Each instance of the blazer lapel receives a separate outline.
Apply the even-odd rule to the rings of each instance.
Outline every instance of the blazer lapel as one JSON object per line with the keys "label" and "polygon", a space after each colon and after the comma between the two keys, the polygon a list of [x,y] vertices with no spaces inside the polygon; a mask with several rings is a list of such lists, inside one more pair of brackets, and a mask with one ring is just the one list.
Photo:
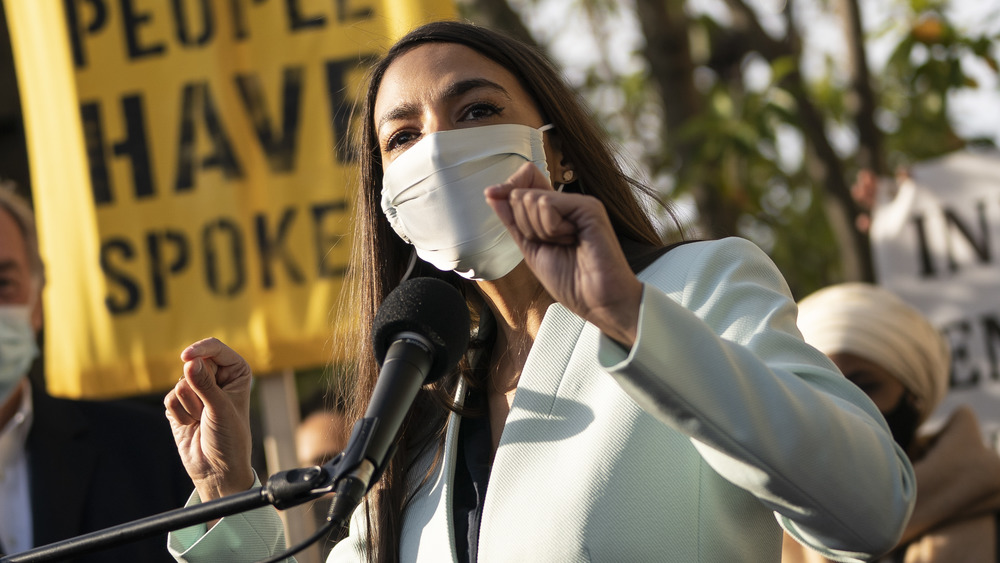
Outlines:
{"label": "blazer lapel", "polygon": [[[437,563],[457,561],[453,507],[454,493],[453,489],[458,443],[458,431],[461,417],[455,413],[450,413],[447,424],[443,456],[429,480],[411,501],[406,512],[406,521],[400,541],[401,552],[404,556],[403,562]],[[422,454],[420,463],[411,472],[411,478],[420,480],[435,458],[433,450]],[[460,406],[464,399],[466,387],[464,382],[460,382],[456,391],[456,401]]]}
{"label": "blazer lapel", "polygon": [[503,431],[490,476],[480,529],[479,552],[481,561],[504,552],[502,544],[510,539],[504,532],[503,518],[512,516],[508,506],[503,506],[513,491],[518,491],[524,477],[521,470],[529,459],[523,458],[533,445],[550,441],[561,432],[569,429],[552,412],[559,399],[560,386],[567,384],[564,378],[586,323],[563,306],[554,303],[547,311],[538,334],[522,371],[514,400]]}
{"label": "blazer lapel", "polygon": [[[459,432],[462,417],[456,413],[452,412],[449,417],[446,434],[442,468],[445,484],[444,488],[445,500],[443,504],[446,514],[446,535],[448,542],[450,556],[449,561],[457,562],[457,554],[455,550],[456,540],[456,534],[454,518],[454,477],[456,469]],[[465,380],[460,380],[454,398],[456,405],[463,406],[467,388]]]}
{"label": "blazer lapel", "polygon": [[508,436],[508,428],[513,422],[516,429],[520,413],[527,411],[537,414],[548,415],[555,403],[560,385],[583,329],[587,323],[560,304],[553,304],[547,310],[535,341],[523,367],[513,404],[500,443],[501,449]]}

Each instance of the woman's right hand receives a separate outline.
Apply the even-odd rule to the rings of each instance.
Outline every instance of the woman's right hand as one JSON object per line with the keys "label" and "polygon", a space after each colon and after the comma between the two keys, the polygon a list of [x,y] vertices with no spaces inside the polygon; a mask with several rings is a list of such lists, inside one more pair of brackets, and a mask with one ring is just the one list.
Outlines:
{"label": "woman's right hand", "polygon": [[164,399],[167,415],[181,459],[202,501],[209,500],[248,490],[254,484],[254,474],[251,465],[251,436],[249,418],[249,406],[252,374],[249,365],[241,356],[217,339],[209,338],[190,345],[181,354],[183,364],[183,376]]}

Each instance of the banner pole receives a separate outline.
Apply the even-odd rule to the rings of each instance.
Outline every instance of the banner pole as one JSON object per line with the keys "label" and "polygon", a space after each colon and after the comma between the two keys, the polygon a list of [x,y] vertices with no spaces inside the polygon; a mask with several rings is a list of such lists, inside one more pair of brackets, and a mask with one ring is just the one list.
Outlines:
{"label": "banner pole", "polygon": [[[295,382],[294,370],[286,369],[278,373],[263,376],[258,379],[260,387],[260,401],[264,434],[263,445],[269,474],[298,467],[295,443],[295,430],[300,422],[299,403]],[[310,511],[310,502],[302,505],[278,512],[283,522],[288,545],[295,545],[314,534],[316,530],[315,523]],[[301,563],[320,563],[319,544],[314,544],[296,556]]]}

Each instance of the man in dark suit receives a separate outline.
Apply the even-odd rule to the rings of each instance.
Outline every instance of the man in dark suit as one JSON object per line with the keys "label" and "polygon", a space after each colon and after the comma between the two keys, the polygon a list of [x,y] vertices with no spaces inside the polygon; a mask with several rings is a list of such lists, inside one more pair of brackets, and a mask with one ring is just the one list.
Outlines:
{"label": "man in dark suit", "polygon": [[[0,552],[15,553],[183,506],[192,486],[181,464],[161,407],[134,401],[79,401],[50,397],[38,382],[29,382],[28,374],[38,355],[37,338],[42,326],[41,297],[44,275],[30,206],[7,186],[0,185]],[[173,562],[166,548],[166,534],[73,558],[77,562]]]}

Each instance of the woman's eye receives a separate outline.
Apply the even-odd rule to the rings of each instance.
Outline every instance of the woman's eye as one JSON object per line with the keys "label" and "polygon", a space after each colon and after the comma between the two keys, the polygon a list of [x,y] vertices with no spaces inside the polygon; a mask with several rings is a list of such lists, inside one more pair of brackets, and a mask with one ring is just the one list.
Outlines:
{"label": "woman's eye", "polygon": [[486,102],[479,102],[469,106],[464,115],[464,119],[476,120],[485,118],[499,114],[503,111],[503,108]]}
{"label": "woman's eye", "polygon": [[385,144],[385,150],[390,151],[411,142],[417,135],[408,131],[402,131],[394,134],[389,138]]}

